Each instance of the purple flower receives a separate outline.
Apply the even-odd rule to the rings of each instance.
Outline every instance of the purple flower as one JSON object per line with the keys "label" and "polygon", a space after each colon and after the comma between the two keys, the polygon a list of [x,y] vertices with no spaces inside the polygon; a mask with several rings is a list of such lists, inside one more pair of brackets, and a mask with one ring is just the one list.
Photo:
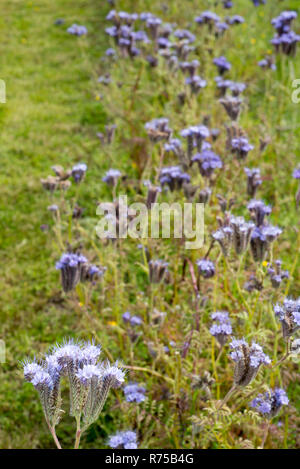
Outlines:
{"label": "purple flower", "polygon": [[257,226],[259,227],[259,226],[263,225],[264,220],[265,216],[266,216],[270,215],[272,210],[271,207],[266,205],[263,201],[254,199],[252,200],[251,200],[247,206],[248,209]]}
{"label": "purple flower", "polygon": [[203,277],[207,279],[213,277],[215,274],[215,267],[213,262],[209,260],[204,258],[204,259],[199,260],[196,262],[198,269],[199,274],[203,276]]}
{"label": "purple flower", "polygon": [[79,164],[74,165],[72,169],[72,177],[73,177],[75,182],[77,183],[81,182],[81,181],[84,177],[87,169],[87,165],[84,163],[77,163]]}
{"label": "purple flower", "polygon": [[293,172],[293,178],[298,179],[300,179],[300,166],[296,168]]}
{"label": "purple flower", "polygon": [[228,61],[224,56],[220,56],[220,57],[214,59],[213,62],[216,65],[218,69],[220,74],[222,75],[227,71],[231,69],[231,65]]}
{"label": "purple flower", "polygon": [[80,254],[72,253],[67,253],[62,255],[60,259],[56,264],[56,269],[61,271],[61,279],[63,290],[66,292],[71,291],[77,285],[80,280],[82,267],[87,261],[86,257]]}
{"label": "purple flower", "polygon": [[218,341],[221,346],[222,347],[226,342],[228,338],[232,333],[231,321],[230,320],[228,312],[216,312],[211,314],[211,318],[214,322],[214,323],[210,328],[210,332]]}
{"label": "purple flower", "polygon": [[124,392],[126,401],[129,402],[133,402],[140,403],[144,401],[145,399],[145,394],[146,390],[145,388],[134,383],[132,383],[124,387]]}
{"label": "purple flower", "polygon": [[238,15],[233,15],[233,16],[228,18],[227,20],[228,24],[233,25],[241,24],[245,22],[245,20],[242,16]]}
{"label": "purple flower", "polygon": [[258,188],[262,183],[261,175],[260,173],[260,169],[258,168],[248,169],[250,168],[245,168],[244,170],[247,176],[247,193],[252,197],[254,197],[256,192]]}
{"label": "purple flower", "polygon": [[111,186],[116,186],[117,183],[122,174],[119,170],[115,169],[109,169],[106,173],[104,177],[103,176],[102,181]]}
{"label": "purple flower", "polygon": [[297,300],[289,299],[291,298],[286,298],[281,305],[277,303],[274,307],[274,311],[275,315],[279,320],[281,324],[282,328],[283,337],[287,338],[294,334],[300,327],[300,296]]}
{"label": "purple flower", "polygon": [[241,159],[245,159],[250,151],[253,150],[254,146],[250,144],[249,143],[246,137],[239,137],[237,138],[233,138],[231,142],[232,150],[236,153],[238,158]]}
{"label": "purple flower", "polygon": [[192,158],[192,162],[196,162],[198,164],[199,170],[202,176],[210,178],[215,170],[216,169],[222,168],[223,164],[221,159],[220,158],[217,154],[210,150],[205,150],[204,152],[198,153]]}
{"label": "purple flower", "polygon": [[73,35],[80,36],[86,35],[87,33],[87,29],[85,26],[81,25],[74,24],[68,28],[67,31],[69,33]]}
{"label": "purple flower", "polygon": [[121,449],[137,449],[137,436],[135,432],[131,431],[126,431],[122,432],[119,432],[109,438],[108,443],[109,446],[114,449],[116,448]]}
{"label": "purple flower", "polygon": [[166,167],[161,170],[159,177],[160,182],[162,186],[167,185],[170,189],[172,191],[177,190],[182,188],[182,185],[186,182],[190,182],[190,177],[187,173],[183,172],[179,166],[173,166],[169,167]]}
{"label": "purple flower", "polygon": [[249,405],[254,408],[259,412],[268,418],[272,418],[279,414],[278,413],[283,405],[289,405],[289,400],[286,393],[284,389],[278,388],[273,389],[275,390],[270,390],[264,393],[258,395]]}
{"label": "purple flower", "polygon": [[230,344],[231,351],[230,355],[234,362],[236,363],[234,380],[236,385],[241,386],[246,386],[255,378],[260,366],[263,364],[269,365],[271,362],[270,358],[264,353],[262,347],[254,342],[253,341],[250,347],[244,339],[238,340],[234,339]]}

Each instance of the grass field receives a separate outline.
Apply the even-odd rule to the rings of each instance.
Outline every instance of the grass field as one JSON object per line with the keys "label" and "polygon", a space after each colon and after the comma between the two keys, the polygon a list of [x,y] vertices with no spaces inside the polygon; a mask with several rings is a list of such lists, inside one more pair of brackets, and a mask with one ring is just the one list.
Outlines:
{"label": "grass field", "polygon": [[[100,418],[82,437],[82,448],[104,448],[109,435],[124,429],[135,429],[142,448],[231,448],[258,447],[264,432],[264,420],[249,410],[247,396],[265,385],[285,387],[291,404],[272,422],[265,448],[299,448],[299,359],[289,359],[276,369],[262,368],[256,379],[228,406],[236,409],[210,431],[206,408],[213,408],[232,386],[233,366],[225,350],[217,361],[218,343],[209,333],[210,315],[213,311],[229,311],[234,323],[234,335],[261,342],[274,364],[284,353],[284,343],[280,335],[280,324],[274,320],[273,305],[288,295],[298,299],[300,287],[299,259],[300,239],[299,213],[295,201],[297,182],[291,174],[299,163],[300,107],[292,102],[292,81],[300,77],[300,52],[294,57],[276,56],[276,71],[262,70],[256,63],[270,53],[273,29],[269,21],[286,9],[300,11],[297,0],[270,1],[256,9],[250,0],[236,0],[236,6],[229,11],[208,1],[169,1],[165,12],[159,1],[116,1],[117,11],[150,11],[169,23],[176,22],[181,29],[190,25],[198,40],[195,55],[200,62],[200,74],[209,84],[197,97],[192,96],[182,108],[176,98],[185,85],[182,72],[170,72],[161,58],[157,68],[152,68],[141,58],[110,61],[103,57],[106,49],[115,45],[103,30],[110,24],[104,19],[111,8],[108,3],[89,0],[43,0],[37,1],[1,0],[0,34],[3,52],[0,57],[0,78],[6,82],[6,104],[0,104],[1,154],[1,251],[2,263],[0,308],[1,338],[6,344],[6,362],[0,365],[0,448],[53,448],[54,444],[43,419],[43,413],[35,389],[24,381],[20,361],[27,357],[39,356],[65,337],[93,339],[101,344],[108,359],[120,359],[128,367],[128,379],[145,385],[148,399],[140,406],[126,403],[122,389],[111,392]],[[128,178],[117,186],[119,194],[127,194],[130,201],[142,201],[145,195],[144,179],[157,179],[161,161],[160,145],[151,145],[144,128],[144,124],[155,117],[168,117],[176,135],[184,128],[210,117],[210,126],[221,129],[221,135],[213,147],[225,162],[213,185],[212,197],[205,209],[205,247],[186,253],[179,240],[146,240],[145,245],[155,259],[162,258],[169,262],[171,283],[149,286],[147,266],[138,247],[140,240],[121,240],[116,243],[104,243],[95,236],[97,202],[112,200],[112,190],[101,181],[108,168],[118,168]],[[260,168],[263,182],[256,197],[273,206],[270,221],[284,230],[265,260],[280,259],[291,277],[275,290],[266,276],[266,265],[254,263],[249,252],[242,262],[233,254],[227,262],[215,247],[210,257],[217,265],[217,276],[200,282],[201,301],[196,300],[188,266],[183,276],[183,259],[187,257],[192,265],[206,253],[210,243],[209,234],[217,228],[216,216],[223,216],[216,195],[236,199],[232,213],[248,217],[245,166]],[[239,123],[255,148],[241,164],[225,148],[225,113],[215,96],[216,67],[212,63],[213,58],[225,55],[232,65],[229,79],[246,83],[245,100]],[[90,261],[108,267],[103,280],[93,288],[80,283],[70,294],[63,293],[55,264],[69,243],[80,248]],[[40,180],[50,174],[52,166],[58,164],[67,168],[84,161],[88,167],[85,180],[78,186],[73,185],[65,194],[49,195],[42,187]],[[246,23],[229,28],[222,39],[214,39],[195,24],[193,18],[209,8],[222,16],[239,14],[245,17]],[[65,415],[56,430],[63,447],[72,447],[75,428],[64,404]],[[136,341],[132,341],[121,316],[126,310],[143,317],[144,323]],[[208,371],[213,379],[210,399],[194,384],[195,376],[201,377]],[[117,124],[116,137],[111,145],[102,145],[96,134],[111,124]],[[248,293],[242,286],[254,272],[264,279],[264,289]],[[88,30],[87,36],[75,37],[65,31],[73,23],[84,24]],[[167,314],[163,325],[156,327],[149,318],[155,309]],[[70,221],[70,211],[76,201],[84,210],[82,219]],[[184,201],[182,192],[161,193],[164,201]],[[56,222],[47,207],[53,203],[59,204],[62,222]],[[96,79],[109,71],[113,80],[107,87]],[[268,136],[271,140],[264,153],[259,153],[259,140]],[[195,169],[193,183],[204,186],[204,181]],[[166,155],[163,164],[178,164],[176,158]],[[294,23],[295,32],[300,33],[300,17]],[[54,24],[59,17],[65,20],[64,24]],[[192,433],[199,425],[203,433]],[[67,398],[67,389],[64,383],[63,396]],[[165,354],[163,346],[169,346],[170,352]]]}

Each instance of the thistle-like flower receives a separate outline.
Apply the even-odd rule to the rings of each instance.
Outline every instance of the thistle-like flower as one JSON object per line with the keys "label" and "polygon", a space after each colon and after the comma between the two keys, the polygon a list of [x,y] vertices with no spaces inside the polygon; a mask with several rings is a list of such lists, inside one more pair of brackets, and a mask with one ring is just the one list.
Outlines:
{"label": "thistle-like flower", "polygon": [[275,390],[269,390],[263,394],[259,394],[250,404],[251,407],[257,409],[257,411],[265,416],[270,419],[278,415],[279,411],[281,410],[282,406],[289,404],[289,400],[286,393],[284,389],[278,388],[273,389]]}
{"label": "thistle-like flower", "polygon": [[68,340],[53,347],[50,352],[41,363],[35,362],[24,362],[24,380],[31,382],[39,393],[46,420],[58,447],[60,447],[54,429],[61,416],[61,400],[60,387],[61,377],[67,376],[70,388],[70,415],[75,417],[77,422],[77,441],[83,431],[97,419],[105,403],[109,390],[121,386],[124,382],[125,374],[117,362],[112,365],[108,363],[99,363],[101,348],[92,342],[85,343]]}
{"label": "thistle-like flower", "polygon": [[291,299],[287,297],[283,302],[283,304],[276,304],[274,307],[275,316],[278,318],[281,324],[282,328],[283,337],[286,339],[293,335],[300,327],[300,297],[296,300]]}
{"label": "thistle-like flower", "polygon": [[230,344],[231,351],[230,355],[236,365],[235,366],[234,381],[236,386],[247,386],[256,376],[259,368],[262,364],[269,365],[271,362],[270,358],[264,353],[262,347],[254,342],[253,341],[250,347],[247,342],[243,339],[239,340],[234,339]]}

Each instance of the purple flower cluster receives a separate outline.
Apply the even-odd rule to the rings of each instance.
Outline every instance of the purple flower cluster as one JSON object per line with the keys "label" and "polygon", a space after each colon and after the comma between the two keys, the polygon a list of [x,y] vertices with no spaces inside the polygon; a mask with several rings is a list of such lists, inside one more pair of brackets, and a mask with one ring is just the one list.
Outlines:
{"label": "purple flower cluster", "polygon": [[133,402],[140,403],[144,401],[146,397],[145,398],[146,389],[143,387],[135,383],[131,383],[124,387],[124,392],[126,401],[129,402]]}
{"label": "purple flower cluster", "polygon": [[282,260],[276,260],[274,263],[274,268],[271,264],[268,268],[268,274],[271,280],[272,286],[275,288],[279,288],[279,287],[284,279],[288,279],[289,277],[289,272],[287,271],[283,271],[281,268],[282,264]]}
{"label": "purple flower cluster", "polygon": [[269,418],[275,417],[279,412],[282,407],[289,404],[289,400],[286,393],[284,389],[278,388],[273,389],[275,390],[270,390],[262,394],[260,394],[250,403],[251,407],[255,408],[260,413]]}
{"label": "purple flower cluster", "polygon": [[287,338],[293,335],[300,327],[300,297],[296,300],[291,299],[287,297],[283,302],[283,304],[279,304],[277,303],[274,307],[275,316],[278,318],[281,324],[282,328],[283,337]]}
{"label": "purple flower cluster", "polygon": [[87,34],[87,29],[86,27],[82,25],[78,25],[74,23],[74,24],[67,29],[67,32],[73,35],[78,36],[82,36]]}
{"label": "purple flower cluster", "polygon": [[239,159],[245,159],[250,151],[253,150],[254,146],[250,144],[249,143],[247,138],[243,137],[239,137],[237,138],[233,138],[231,142],[232,149],[236,154]]}
{"label": "purple flower cluster", "polygon": [[200,173],[203,177],[211,178],[211,177],[216,169],[219,169],[223,167],[223,164],[221,158],[217,154],[210,150],[205,150],[200,153],[197,153],[192,159],[192,163],[196,162],[198,165]]}
{"label": "purple flower cluster", "polygon": [[222,75],[225,73],[225,72],[230,70],[231,69],[231,65],[229,61],[223,56],[218,57],[213,60],[214,65],[216,65],[221,76]]}
{"label": "purple flower cluster", "polygon": [[275,35],[271,41],[277,53],[281,52],[287,55],[295,55],[296,51],[297,44],[300,40],[300,35],[296,34],[291,28],[291,24],[293,20],[297,17],[297,13],[294,11],[283,11],[280,15],[272,20],[272,24],[275,29],[277,34]]}
{"label": "purple flower cluster", "polygon": [[123,321],[126,323],[130,323],[130,325],[134,327],[137,326],[141,325],[143,322],[142,318],[140,316],[132,315],[131,316],[130,312],[126,311],[122,316]]}
{"label": "purple flower cluster", "polygon": [[200,260],[199,260],[196,262],[198,269],[199,274],[203,277],[207,279],[213,277],[215,274],[215,266],[213,262],[205,258]]}
{"label": "purple flower cluster", "polygon": [[228,312],[216,312],[211,314],[211,318],[214,322],[214,323],[210,328],[210,332],[218,341],[221,346],[223,346],[226,342],[228,338],[232,333],[232,328],[231,323]]}
{"label": "purple flower cluster", "polygon": [[160,182],[162,186],[163,186],[167,185],[171,191],[177,190],[181,189],[184,183],[189,183],[191,179],[189,175],[185,171],[184,173],[180,167],[181,166],[169,166],[171,167],[166,167],[161,170],[159,177]]}
{"label": "purple flower cluster", "polygon": [[239,386],[246,386],[255,378],[259,368],[262,364],[269,365],[271,362],[270,358],[264,353],[261,346],[254,342],[253,341],[250,347],[247,342],[243,339],[239,340],[235,339],[230,343],[231,352],[230,355],[232,359],[236,364],[235,369],[235,377],[234,375],[235,384]]}
{"label": "purple flower cluster", "polygon": [[116,434],[110,437],[108,441],[108,445],[113,449],[137,449],[138,445],[137,440],[137,436],[135,432],[131,431],[122,431],[124,432],[119,432]]}

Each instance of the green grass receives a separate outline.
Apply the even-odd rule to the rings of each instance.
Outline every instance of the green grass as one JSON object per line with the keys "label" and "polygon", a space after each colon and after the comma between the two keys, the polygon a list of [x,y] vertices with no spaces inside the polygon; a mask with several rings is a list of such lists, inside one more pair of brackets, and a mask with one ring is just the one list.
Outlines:
{"label": "green grass", "polygon": [[[83,437],[83,448],[104,448],[107,436],[119,429],[136,427],[144,448],[205,447],[224,448],[239,446],[238,438],[260,444],[261,422],[257,436],[253,416],[241,415],[227,427],[215,429],[214,436],[204,440],[192,436],[191,415],[201,418],[205,404],[201,390],[191,390],[191,374],[203,375],[206,369],[217,378],[212,390],[214,399],[224,395],[231,385],[233,368],[224,353],[217,371],[211,362],[212,340],[207,330],[209,312],[226,308],[236,320],[238,334],[265,340],[270,355],[278,353],[273,347],[276,334],[272,320],[271,304],[284,297],[284,287],[274,293],[268,282],[258,301],[256,295],[243,292],[255,315],[253,323],[247,318],[236,282],[220,260],[217,279],[201,284],[202,295],[210,299],[201,309],[203,331],[193,331],[190,351],[186,359],[180,359],[179,348],[189,337],[194,323],[195,304],[189,274],[181,282],[181,258],[185,254],[177,244],[150,240],[148,246],[155,256],[168,258],[173,276],[172,284],[155,291],[156,306],[167,313],[166,324],[156,334],[147,326],[137,344],[131,344],[120,318],[125,310],[145,316],[149,306],[147,276],[141,267],[141,254],[133,240],[106,246],[95,238],[96,203],[111,199],[111,193],[100,180],[110,166],[128,173],[129,184],[119,192],[126,191],[131,200],[136,198],[131,182],[141,177],[146,158],[153,161],[143,175],[144,179],[154,176],[159,151],[148,143],[143,124],[152,118],[165,115],[177,132],[185,126],[197,123],[210,113],[213,127],[223,128],[225,115],[214,97],[215,68],[210,64],[214,56],[225,55],[232,63],[231,78],[248,84],[246,105],[240,123],[257,149],[260,136],[269,135],[272,141],[261,158],[256,150],[248,157],[247,166],[260,166],[264,181],[257,195],[274,207],[271,220],[285,229],[274,249],[274,259],[280,257],[286,270],[294,269],[289,294],[299,297],[299,217],[294,200],[297,184],[290,176],[299,159],[299,107],[291,102],[292,80],[300,76],[299,49],[296,59],[278,58],[276,72],[263,72],[255,64],[268,52],[273,31],[269,23],[271,18],[285,9],[297,9],[297,1],[268,2],[267,6],[257,9],[247,0],[241,0],[234,12],[245,16],[248,24],[235,27],[222,39],[211,45],[198,29],[194,29],[201,38],[197,53],[201,63],[200,72],[209,82],[208,89],[182,109],[177,105],[176,94],[181,91],[177,76],[172,76],[164,66],[151,70],[141,61],[124,60],[112,66],[113,83],[108,88],[97,84],[96,77],[106,72],[107,64],[99,60],[110,43],[103,31],[109,4],[87,0],[44,0],[28,2],[1,0],[0,37],[3,52],[0,57],[0,79],[6,80],[7,104],[0,104],[1,157],[0,204],[2,273],[0,277],[0,337],[6,344],[6,363],[0,366],[0,448],[49,448],[54,446],[45,424],[35,390],[28,383],[24,384],[19,361],[28,356],[40,355],[52,344],[66,336],[97,339],[115,359],[121,357],[125,364],[145,368],[146,373],[136,372],[130,377],[147,385],[149,398],[139,411],[123,402],[122,392],[112,393],[99,420]],[[103,286],[96,286],[89,301],[85,300],[86,291],[80,288],[67,297],[61,291],[58,274],[54,266],[62,251],[55,233],[56,226],[47,208],[52,202],[41,186],[40,179],[51,173],[51,166],[58,163],[67,168],[79,161],[87,162],[88,170],[86,181],[81,185],[78,201],[85,210],[83,219],[72,225],[72,243],[80,244],[91,261],[100,262],[108,267]],[[245,180],[242,167],[230,163],[230,155],[224,155],[224,131],[215,148],[226,163],[226,173],[218,179],[212,202],[206,210],[206,246],[199,252],[189,252],[192,262],[203,256],[209,243],[208,235],[216,227],[215,218],[220,213],[215,196],[217,192],[236,199],[234,211],[245,215]],[[291,405],[282,418],[286,424],[285,431],[274,426],[268,447],[299,447],[297,407],[299,400],[297,362],[285,364],[281,373],[266,371],[257,379],[288,387]],[[138,12],[149,10],[183,27],[204,9],[212,8],[213,1],[183,2],[191,6],[182,10],[178,2],[170,2],[168,14],[162,12],[158,2],[124,0],[117,3],[117,10],[134,11],[138,2]],[[72,447],[75,425],[66,413],[57,433],[64,447]],[[96,135],[108,123],[117,123],[117,138],[111,147],[101,147]],[[77,191],[72,187],[60,201],[63,213],[62,232],[64,246],[68,240],[67,213]],[[88,37],[76,38],[66,33],[66,28],[74,22],[87,25]],[[178,348],[167,357],[160,349],[171,340],[176,341]],[[153,361],[147,349],[154,342],[159,352]],[[254,272],[255,268],[249,256],[246,263],[248,272]],[[171,377],[172,386],[152,372]],[[53,25],[56,18],[65,18],[65,25]],[[260,314],[262,318],[259,329],[254,328]],[[48,232],[40,229],[42,224],[50,225]],[[234,258],[230,263],[235,270],[238,264]],[[283,342],[279,340],[279,353],[283,352]],[[242,274],[239,282],[244,282],[247,276]],[[213,55],[208,50],[213,45]]]}

